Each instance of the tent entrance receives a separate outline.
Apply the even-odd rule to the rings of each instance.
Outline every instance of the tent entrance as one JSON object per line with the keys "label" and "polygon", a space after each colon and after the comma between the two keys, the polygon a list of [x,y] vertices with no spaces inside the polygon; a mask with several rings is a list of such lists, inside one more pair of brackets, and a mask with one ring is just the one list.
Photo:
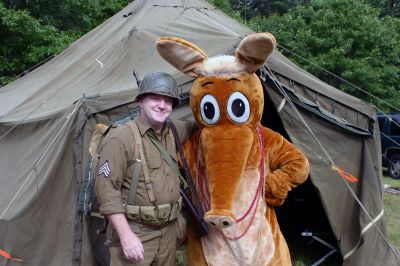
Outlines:
{"label": "tent entrance", "polygon": [[[309,178],[305,183],[291,191],[288,197],[283,205],[275,208],[281,230],[289,246],[293,258],[304,257],[310,261],[315,262],[333,249],[313,239],[309,236],[304,236],[307,234],[318,237],[337,249],[336,241],[323,208],[317,191]],[[334,261],[341,265],[342,263],[340,253],[336,252],[333,257],[328,261]]]}
{"label": "tent entrance", "polygon": [[[304,233],[310,233],[315,236],[319,237],[337,249],[336,241],[320,199],[316,188],[312,183],[310,177],[305,183],[294,189],[289,193],[288,197],[283,205],[275,208],[281,230],[285,238],[288,243],[292,258],[301,256],[312,262],[317,261],[331,250],[331,249],[307,236],[303,236]],[[288,133],[285,129],[281,119],[273,102],[268,94],[268,90],[264,89],[264,110],[261,122],[263,126],[267,127],[279,133],[287,139],[290,140]],[[338,252],[329,260],[341,265],[342,259]]]}

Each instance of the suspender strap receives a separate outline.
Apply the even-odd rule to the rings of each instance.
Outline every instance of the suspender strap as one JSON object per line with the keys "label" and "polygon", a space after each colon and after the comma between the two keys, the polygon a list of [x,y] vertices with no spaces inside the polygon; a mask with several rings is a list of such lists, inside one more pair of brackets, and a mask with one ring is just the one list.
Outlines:
{"label": "suspender strap", "polygon": [[127,204],[131,205],[135,205],[136,195],[138,184],[140,176],[142,169],[142,161],[139,159],[135,159],[134,165],[134,169],[131,181],[131,184],[127,202]]}
{"label": "suspender strap", "polygon": [[[143,145],[140,133],[137,125],[134,121],[131,123],[127,123],[128,126],[132,129],[134,137],[134,139],[138,149],[143,170],[145,182],[145,186],[149,197],[149,201],[155,206],[155,199],[154,192],[152,186],[146,161],[144,155]],[[136,185],[137,187],[137,183],[136,181]]]}

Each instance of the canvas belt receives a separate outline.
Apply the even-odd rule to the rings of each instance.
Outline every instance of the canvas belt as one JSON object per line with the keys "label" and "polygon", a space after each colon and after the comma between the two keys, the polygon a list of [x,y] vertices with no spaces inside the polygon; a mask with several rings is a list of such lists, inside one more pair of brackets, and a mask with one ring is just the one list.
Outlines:
{"label": "canvas belt", "polygon": [[178,213],[182,210],[182,199],[180,196],[179,200],[172,204],[166,204],[151,206],[141,206],[125,204],[124,205],[126,217],[130,220],[148,225],[162,225],[174,220],[178,217]]}

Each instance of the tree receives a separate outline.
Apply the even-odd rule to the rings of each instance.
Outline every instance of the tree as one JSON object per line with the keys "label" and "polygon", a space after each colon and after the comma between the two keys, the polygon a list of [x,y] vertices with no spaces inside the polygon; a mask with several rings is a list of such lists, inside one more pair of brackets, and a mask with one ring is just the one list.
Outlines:
{"label": "tree", "polygon": [[237,0],[231,0],[231,6],[234,11],[238,11],[245,20],[251,19],[257,16],[268,16],[274,14],[282,14],[287,13],[289,9],[298,5],[303,5],[309,2],[309,0],[241,0],[235,1]]}
{"label": "tree", "polygon": [[61,31],[73,31],[81,35],[89,31],[117,12],[129,3],[129,0],[93,0],[89,1],[77,0],[46,0],[36,1],[15,0],[11,1],[4,1],[7,2],[6,8],[13,10],[28,10],[30,15],[42,23],[47,25],[51,25]]}
{"label": "tree", "polygon": [[48,57],[64,49],[72,40],[70,36],[60,33],[52,26],[42,24],[34,18],[26,11],[17,11],[6,9],[2,3],[0,3],[0,37],[1,41],[0,50],[0,86],[5,84],[11,81],[24,71]]}
{"label": "tree", "polygon": [[305,6],[298,6],[282,16],[275,15],[268,17],[256,17],[248,23],[256,31],[270,31],[276,36],[279,44],[309,60],[309,63],[283,49],[282,52],[310,72],[317,76],[322,80],[355,96],[371,102],[386,111],[393,108],[383,105],[382,102],[343,81],[320,69],[321,67],[348,81],[373,95],[385,100],[393,106],[400,106],[400,94],[399,90],[400,70],[400,20],[396,18],[386,17],[381,18],[379,10],[358,1],[350,0],[316,0]]}
{"label": "tree", "polygon": [[381,15],[384,16],[400,17],[400,0],[365,0],[365,3],[370,5],[381,10]]}
{"label": "tree", "polygon": [[19,77],[20,74],[34,67],[41,62],[65,49],[69,44],[98,25],[124,7],[130,0],[95,0],[91,1],[79,0],[45,0],[37,1],[15,0],[0,1],[0,87]]}

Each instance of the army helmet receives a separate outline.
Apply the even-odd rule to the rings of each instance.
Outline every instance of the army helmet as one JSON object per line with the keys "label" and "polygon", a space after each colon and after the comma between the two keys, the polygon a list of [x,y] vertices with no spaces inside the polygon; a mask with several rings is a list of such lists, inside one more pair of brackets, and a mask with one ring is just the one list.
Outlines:
{"label": "army helmet", "polygon": [[177,84],[174,78],[168,73],[162,72],[156,71],[158,72],[152,72],[146,75],[140,83],[139,86],[139,92],[137,96],[136,95],[136,100],[139,100],[143,96],[150,93],[154,94],[163,95],[173,98],[173,106],[179,105],[180,101]]}

